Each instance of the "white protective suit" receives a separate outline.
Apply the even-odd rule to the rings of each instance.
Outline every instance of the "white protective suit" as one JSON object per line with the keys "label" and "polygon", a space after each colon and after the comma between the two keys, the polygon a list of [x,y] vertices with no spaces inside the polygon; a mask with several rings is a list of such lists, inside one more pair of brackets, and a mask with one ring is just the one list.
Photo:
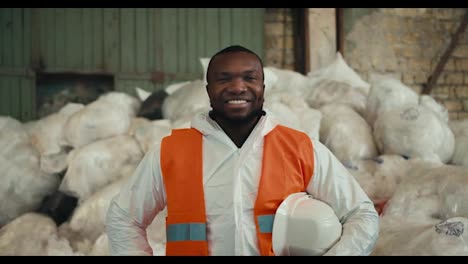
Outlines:
{"label": "white protective suit", "polygon": [[[192,127],[203,133],[203,176],[207,223],[207,236],[210,255],[259,255],[253,211],[261,173],[261,166],[264,137],[278,124],[270,112],[266,110],[267,114],[262,117],[242,147],[238,148],[217,124],[205,113],[196,115],[192,121]],[[318,141],[313,142],[315,166],[312,180],[308,185],[306,191],[316,199],[324,201],[333,208],[343,226],[342,238],[324,255],[369,255],[373,249],[378,238],[379,226],[378,215],[371,201],[347,170],[325,146]],[[112,201],[108,212],[106,225],[111,255],[152,255],[152,250],[147,241],[145,228],[151,223],[156,214],[166,207],[166,195],[160,165],[160,144],[155,144],[142,160],[130,181]]]}

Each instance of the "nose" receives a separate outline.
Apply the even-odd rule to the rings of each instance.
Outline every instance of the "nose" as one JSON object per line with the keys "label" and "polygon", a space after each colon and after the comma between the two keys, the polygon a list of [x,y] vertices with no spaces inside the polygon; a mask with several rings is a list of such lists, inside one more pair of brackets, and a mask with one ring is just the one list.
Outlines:
{"label": "nose", "polygon": [[245,83],[242,78],[233,78],[233,79],[229,86],[229,91],[233,93],[241,93],[246,91],[247,89]]}

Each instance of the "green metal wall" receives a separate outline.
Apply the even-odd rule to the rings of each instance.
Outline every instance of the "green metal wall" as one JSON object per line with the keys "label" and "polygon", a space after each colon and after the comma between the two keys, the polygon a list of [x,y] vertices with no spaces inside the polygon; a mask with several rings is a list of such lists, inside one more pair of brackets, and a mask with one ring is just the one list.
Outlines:
{"label": "green metal wall", "polygon": [[41,72],[108,74],[114,76],[115,89],[134,94],[134,87],[138,86],[149,91],[160,89],[173,82],[201,78],[202,70],[199,61],[199,57],[208,57],[221,48],[231,44],[241,44],[264,56],[264,9],[256,8],[85,8],[3,8],[0,11],[0,115],[9,115],[24,121],[35,118],[35,74]]}
{"label": "green metal wall", "polygon": [[9,115],[20,120],[31,120],[34,116],[35,110],[34,72],[30,70],[31,60],[31,35],[31,9],[7,8],[1,8],[0,11],[0,115]]}

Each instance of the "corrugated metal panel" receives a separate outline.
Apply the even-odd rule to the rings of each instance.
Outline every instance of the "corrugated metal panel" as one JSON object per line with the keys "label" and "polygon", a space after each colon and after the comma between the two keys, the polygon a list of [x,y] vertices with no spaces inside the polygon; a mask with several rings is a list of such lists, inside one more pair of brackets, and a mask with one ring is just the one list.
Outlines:
{"label": "corrugated metal panel", "polygon": [[[264,10],[260,9],[238,8],[233,9],[229,8],[181,8],[179,9],[166,9],[159,11],[161,15],[161,25],[156,24],[156,32],[161,32],[162,42],[160,44],[162,56],[162,61],[158,61],[160,67],[166,74],[163,86],[175,81],[184,80],[188,78],[201,78],[202,69],[198,59],[201,57],[208,57],[221,48],[231,44],[240,44],[252,49],[263,57],[263,41],[264,26],[263,22]],[[171,45],[171,43],[177,43],[177,45]]]}
{"label": "corrugated metal panel", "polygon": [[[196,63],[198,61],[197,52],[197,46],[195,41],[199,33],[193,28],[196,26],[197,16],[197,8],[186,8],[186,25],[187,39],[190,40],[185,43],[187,52],[186,58],[188,67],[188,72],[199,72],[199,67]],[[189,63],[191,62],[196,62],[194,63]]]}
{"label": "corrugated metal panel", "polygon": [[93,9],[87,9],[83,8],[82,11],[83,34],[82,42],[83,52],[83,68],[87,68],[87,69],[95,67],[96,65],[93,58],[94,56],[93,51],[94,53],[94,44],[93,37],[94,39],[93,30],[94,24],[93,15]]}
{"label": "corrugated metal panel", "polygon": [[150,14],[148,9],[136,8],[135,15],[135,26],[136,30],[135,35],[135,67],[134,71],[137,73],[142,73],[150,71],[152,67],[149,63],[149,59],[148,54],[150,38],[147,36],[149,29],[149,22],[148,24]]}
{"label": "corrugated metal panel", "polygon": [[13,66],[13,53],[11,52],[14,48],[12,34],[13,27],[12,24],[18,21],[13,21],[12,12],[13,8],[4,8],[6,9],[2,9],[1,15],[0,20],[1,18],[2,30],[2,39],[1,41],[3,45],[2,64],[3,65],[11,67]]}
{"label": "corrugated metal panel", "polygon": [[34,87],[33,82],[33,78],[21,76],[9,76],[3,75],[0,79],[0,96],[1,100],[0,107],[0,116],[10,116],[18,120],[24,121],[28,121],[34,119],[35,99]]}
{"label": "corrugated metal panel", "polygon": [[119,72],[120,54],[120,37],[119,20],[120,14],[119,9],[115,8],[110,9],[103,9],[104,15],[103,31],[104,37],[104,48],[103,52],[104,56],[103,61],[103,66],[102,70],[110,72]]}
{"label": "corrugated metal panel", "polygon": [[20,102],[21,116],[19,116],[19,120],[27,121],[35,119],[36,107],[36,95],[34,87],[35,87],[34,82],[34,78],[21,77],[19,81],[20,81]]}
{"label": "corrugated metal panel", "polygon": [[35,76],[30,67],[32,60],[32,12],[31,8],[23,8],[21,18],[22,21],[20,29],[23,37],[21,43],[14,44],[22,49],[23,53],[22,62],[19,68],[25,72],[18,77],[20,94],[19,95],[20,115],[15,117],[19,120],[26,122],[35,118],[36,108],[36,97],[34,80]]}
{"label": "corrugated metal panel", "polygon": [[[231,44],[240,44],[252,49],[263,57],[263,21],[264,9],[232,8],[43,8],[26,8],[22,9],[4,8],[0,10],[0,77],[3,83],[21,83],[22,90],[34,91],[35,85],[32,74],[16,75],[17,81],[12,81],[4,74],[12,69],[17,72],[29,72],[33,69],[38,71],[49,72],[102,73],[114,75],[116,90],[126,91],[133,94],[132,87],[137,86],[151,91],[160,89],[174,82],[202,78],[202,69],[198,58],[208,57],[221,48]],[[0,113],[34,113],[33,109],[22,109],[27,106],[22,103],[20,111],[11,105],[4,103]],[[9,99],[14,93],[2,92],[0,102],[15,102]],[[23,85],[32,85],[26,89]]]}
{"label": "corrugated metal panel", "polygon": [[55,41],[55,48],[54,55],[55,57],[54,64],[49,66],[54,66],[58,68],[65,68],[66,62],[65,63],[66,51],[66,41],[65,34],[66,30],[65,26],[66,26],[65,20],[66,16],[66,8],[55,8],[55,14],[49,14],[51,15],[55,15],[55,20],[56,22],[55,27],[55,31],[50,30],[55,33],[51,41]]}
{"label": "corrugated metal panel", "polygon": [[[121,43],[127,46],[126,50],[136,46],[136,55],[129,52],[123,51],[125,64],[116,78],[116,89],[131,84],[132,77],[122,77],[134,73],[141,73],[144,68],[153,78],[153,85],[149,87],[154,90],[167,86],[172,82],[201,78],[202,69],[198,59],[202,57],[208,57],[221,48],[231,44],[240,44],[252,49],[263,57],[263,21],[264,9],[231,8],[167,8],[165,9],[146,9],[147,13],[142,12],[142,10],[136,9],[135,38]],[[146,43],[153,43],[145,45],[140,42],[145,36],[138,32],[153,32],[146,35]],[[127,27],[131,28],[132,22],[127,22]],[[149,48],[147,53],[140,52]],[[130,30],[128,28],[125,35],[129,34]],[[147,28],[144,22],[145,17]],[[119,81],[124,83],[119,85]]]}
{"label": "corrugated metal panel", "polygon": [[13,57],[13,62],[12,66],[16,68],[17,67],[22,67],[23,65],[23,52],[24,50],[22,45],[23,41],[22,29],[23,25],[22,17],[22,10],[20,9],[15,8],[13,9],[12,10],[12,18],[13,22],[11,26],[12,30],[12,39],[11,43],[14,45],[18,45],[18,47],[12,47],[12,50],[9,51],[13,53],[12,55]]}
{"label": "corrugated metal panel", "polygon": [[131,72],[135,72],[136,56],[136,47],[135,43],[136,41],[135,37],[136,33],[135,22],[135,12],[133,8],[126,8],[120,10],[120,16],[121,25],[120,32],[121,30],[120,39],[121,47],[120,52],[121,60],[120,67],[120,71],[127,73]]}
{"label": "corrugated metal panel", "polygon": [[34,108],[35,108],[33,79],[35,75],[24,65],[28,65],[31,61],[31,10],[28,8],[23,9],[17,8],[2,8],[0,11],[0,115],[12,117],[19,120],[26,121],[34,118]]}
{"label": "corrugated metal panel", "polygon": [[[41,46],[40,53],[43,57],[43,61],[47,63],[46,65],[57,65],[56,61],[57,57],[55,53],[56,49],[56,43],[55,38],[57,34],[51,29],[55,28],[56,23],[60,23],[62,21],[56,21],[54,14],[55,10],[52,8],[45,8],[43,9],[39,9],[39,18],[41,22],[40,27],[40,40]],[[71,64],[74,58],[70,56],[73,51],[70,46],[69,52],[65,53],[65,59],[68,60],[65,64]],[[72,18],[71,14],[66,14],[66,17]],[[71,34],[66,34],[67,38],[70,37]],[[66,41],[72,41],[67,39],[66,39]]]}
{"label": "corrugated metal panel", "polygon": [[18,46],[22,46],[23,48],[23,60],[22,67],[25,68],[30,65],[31,65],[32,61],[32,55],[31,57],[32,47],[32,40],[31,25],[32,27],[31,19],[32,15],[31,14],[31,8],[25,8],[21,10],[23,10],[22,19],[23,25],[22,23],[23,29],[22,27],[23,39],[23,43],[18,43]]}
{"label": "corrugated metal panel", "polygon": [[[5,77],[0,80],[0,98],[2,98],[2,101],[0,105],[0,111],[2,114],[3,115],[10,115],[10,105],[9,107],[11,97],[10,96],[10,87],[10,83],[11,77]],[[3,98],[7,99],[9,100],[4,100]]]}
{"label": "corrugated metal panel", "polygon": [[92,61],[92,65],[95,65],[96,69],[104,69],[104,48],[103,50],[104,44],[104,34],[102,30],[104,26],[104,12],[102,8],[95,8],[91,10],[92,14],[92,39],[93,43],[92,48],[93,49],[92,56],[93,60]]}

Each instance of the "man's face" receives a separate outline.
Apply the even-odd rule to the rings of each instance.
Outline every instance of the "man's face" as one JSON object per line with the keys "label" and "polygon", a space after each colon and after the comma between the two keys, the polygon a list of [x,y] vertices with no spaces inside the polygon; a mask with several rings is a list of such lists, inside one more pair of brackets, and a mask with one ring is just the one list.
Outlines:
{"label": "man's face", "polygon": [[207,78],[208,83],[207,90],[213,110],[217,116],[231,122],[247,122],[256,117],[262,110],[264,99],[264,87],[262,67],[255,55],[245,52],[230,52],[216,56],[211,63]]}

